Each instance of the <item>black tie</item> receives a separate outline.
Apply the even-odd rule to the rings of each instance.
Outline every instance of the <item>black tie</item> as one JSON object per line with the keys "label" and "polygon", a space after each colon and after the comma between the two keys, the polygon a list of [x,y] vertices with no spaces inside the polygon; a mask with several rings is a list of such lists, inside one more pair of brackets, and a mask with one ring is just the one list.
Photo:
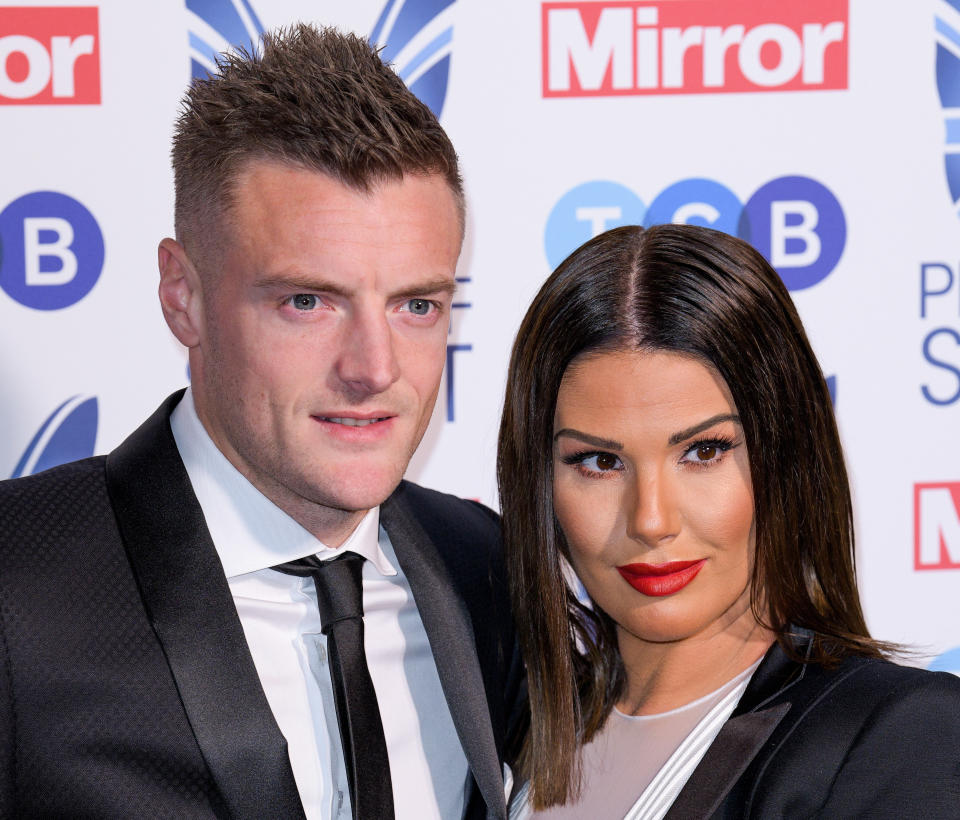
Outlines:
{"label": "black tie", "polygon": [[322,561],[313,555],[273,567],[287,574],[312,577],[316,588],[322,631],[326,636],[339,730],[342,744],[354,820],[391,820],[394,816],[392,785],[386,744],[377,699],[365,657],[362,591],[362,567],[365,559],[356,553],[346,552],[334,559]]}

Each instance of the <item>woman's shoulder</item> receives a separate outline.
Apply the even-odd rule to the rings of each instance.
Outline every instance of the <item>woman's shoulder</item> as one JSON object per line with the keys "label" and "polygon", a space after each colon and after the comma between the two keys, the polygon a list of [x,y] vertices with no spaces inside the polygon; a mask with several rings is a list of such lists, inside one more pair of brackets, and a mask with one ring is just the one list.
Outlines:
{"label": "woman's shoulder", "polygon": [[816,635],[809,630],[793,627],[787,638],[789,644],[785,647],[778,642],[772,646],[755,674],[739,711],[749,711],[774,701],[788,701],[796,706],[802,703],[802,711],[816,710],[818,706],[836,706],[840,700],[854,713],[863,714],[888,703],[906,699],[944,698],[957,706],[960,698],[960,677],[946,672],[935,672],[904,664],[886,658],[850,653],[827,664],[811,660]]}
{"label": "woman's shoulder", "polygon": [[864,706],[874,703],[899,702],[904,698],[913,699],[944,698],[955,706],[960,705],[960,677],[946,672],[936,672],[901,664],[888,659],[855,657],[846,657],[835,667],[825,668],[821,667],[817,676],[828,688],[847,690],[857,697],[866,699]]}
{"label": "woman's shoulder", "polygon": [[797,815],[894,817],[919,816],[934,818],[957,817],[956,799],[960,792],[960,678],[949,673],[928,671],[876,658],[849,656],[832,666],[810,663],[772,698],[755,708],[761,711],[771,706],[783,710],[780,720],[729,800],[750,809],[734,816],[783,816],[783,806],[794,806]]}
{"label": "woman's shoulder", "polygon": [[927,753],[936,754],[929,741],[934,734],[949,737],[960,751],[960,678],[950,673],[929,671],[880,658],[850,655],[831,665],[789,660],[775,645],[756,674],[737,714],[777,709],[781,713],[772,732],[768,749],[777,757],[808,756],[842,765],[845,751],[856,747],[882,749],[891,755],[910,755],[915,743]]}

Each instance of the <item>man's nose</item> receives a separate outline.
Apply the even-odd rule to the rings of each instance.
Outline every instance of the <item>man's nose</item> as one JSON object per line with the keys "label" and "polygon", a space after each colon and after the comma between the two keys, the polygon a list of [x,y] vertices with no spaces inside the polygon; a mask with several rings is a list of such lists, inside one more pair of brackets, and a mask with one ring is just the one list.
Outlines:
{"label": "man's nose", "polygon": [[375,394],[384,392],[400,377],[400,371],[395,349],[393,333],[386,314],[382,309],[358,310],[344,329],[337,371],[339,379],[353,391],[362,394]]}

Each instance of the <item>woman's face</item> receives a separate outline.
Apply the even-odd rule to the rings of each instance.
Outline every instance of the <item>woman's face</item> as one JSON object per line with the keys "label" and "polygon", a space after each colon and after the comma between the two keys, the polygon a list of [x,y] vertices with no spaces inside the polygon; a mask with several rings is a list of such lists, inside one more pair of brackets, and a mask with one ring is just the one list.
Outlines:
{"label": "woman's face", "polygon": [[728,630],[750,614],[750,582],[754,552],[754,506],[747,451],[738,415],[724,380],[695,357],[668,351],[589,353],[569,366],[559,390],[554,427],[554,502],[556,515],[568,541],[573,566],[594,602],[618,624],[619,639],[659,643],[706,638]]}

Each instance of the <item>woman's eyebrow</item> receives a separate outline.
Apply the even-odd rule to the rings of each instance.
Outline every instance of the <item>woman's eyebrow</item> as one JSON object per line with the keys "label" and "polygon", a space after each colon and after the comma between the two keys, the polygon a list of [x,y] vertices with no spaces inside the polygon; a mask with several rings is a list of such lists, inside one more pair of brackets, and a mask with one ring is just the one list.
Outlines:
{"label": "woman's eyebrow", "polygon": [[563,428],[554,435],[555,443],[561,436],[565,436],[576,439],[588,444],[608,450],[619,451],[623,449],[623,444],[617,441],[594,436],[571,428]]}
{"label": "woman's eyebrow", "polygon": [[736,414],[718,414],[697,424],[685,429],[671,435],[668,441],[668,445],[675,445],[683,442],[703,431],[721,422],[731,421],[741,427],[740,417]]}

